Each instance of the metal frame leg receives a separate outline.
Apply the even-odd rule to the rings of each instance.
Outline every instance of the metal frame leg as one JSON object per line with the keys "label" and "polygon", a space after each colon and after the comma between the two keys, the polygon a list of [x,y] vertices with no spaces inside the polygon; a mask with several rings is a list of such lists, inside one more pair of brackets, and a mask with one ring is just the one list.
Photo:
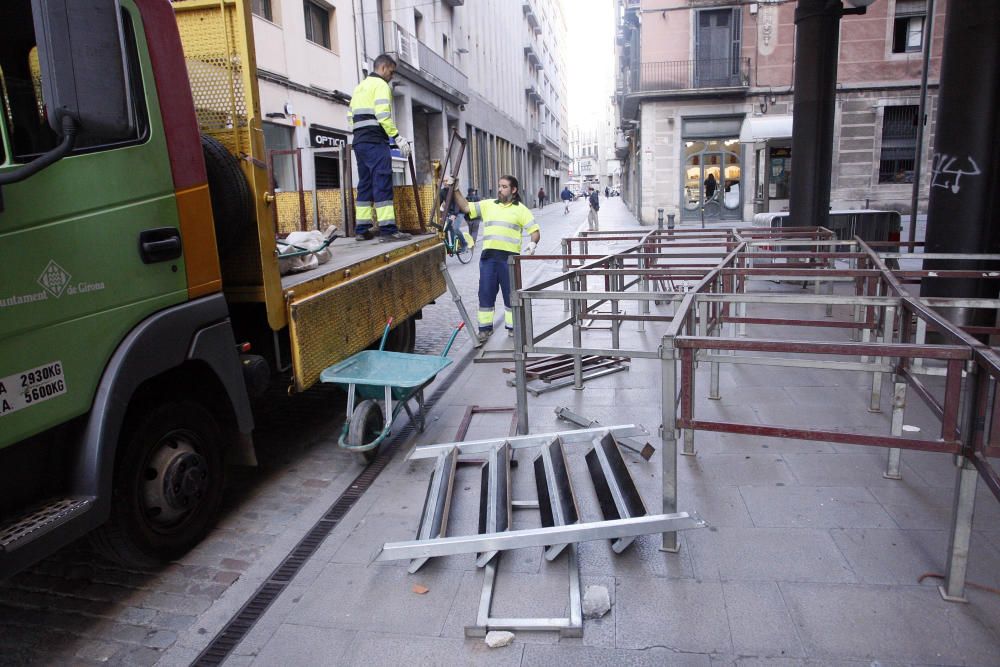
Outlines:
{"label": "metal frame leg", "polygon": [[952,525],[947,563],[945,584],[938,588],[943,599],[954,602],[967,602],[964,593],[972,531],[978,472],[969,460],[963,457],[956,473],[955,493],[952,514]]}
{"label": "metal frame leg", "polygon": [[[906,383],[897,380],[894,384],[893,403],[891,427],[891,436],[901,436],[906,400]],[[898,480],[902,479],[900,470],[901,466],[901,448],[889,448],[887,456],[887,467],[882,476],[887,479]]]}
{"label": "metal frame leg", "polygon": [[[664,337],[660,348],[661,368],[661,414],[662,422],[660,426],[662,466],[662,510],[664,514],[672,514],[676,512],[677,504],[677,460],[676,413],[676,365],[675,350],[672,339]],[[677,532],[662,533],[661,550],[675,553],[679,551]]]}

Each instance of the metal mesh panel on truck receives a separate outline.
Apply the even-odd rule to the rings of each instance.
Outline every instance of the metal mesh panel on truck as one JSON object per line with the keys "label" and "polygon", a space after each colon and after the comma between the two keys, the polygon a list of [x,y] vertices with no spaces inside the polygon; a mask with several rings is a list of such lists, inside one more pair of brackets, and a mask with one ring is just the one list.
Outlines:
{"label": "metal mesh panel on truck", "polygon": [[[403,263],[391,264],[369,273],[329,287],[321,291],[289,302],[289,319],[292,344],[293,377],[296,390],[303,391],[316,382],[323,369],[365,348],[380,336],[386,321],[391,315],[397,323],[416,313],[423,306],[442,294],[447,289],[440,266],[444,259],[444,249],[441,243],[432,243]],[[310,345],[297,344],[307,339]]]}
{"label": "metal mesh panel on truck", "polygon": [[180,33],[199,126],[202,132],[220,140],[233,155],[251,155],[248,119],[253,110],[248,108],[244,84],[243,60],[237,41],[243,33],[235,3],[216,3],[210,4],[175,2],[176,19]]}
{"label": "metal mesh panel on truck", "polygon": [[[278,276],[268,279],[261,264],[273,261],[273,211],[261,200],[267,188],[267,178],[263,158],[263,140],[256,101],[255,63],[246,7],[243,2],[204,0],[176,0],[172,3],[180,36],[200,132],[217,140],[240,161],[240,167],[253,192],[256,214],[262,220],[247,220],[246,232],[233,239],[231,248],[220,258],[224,286],[231,297],[234,290],[245,290],[256,301],[264,295],[260,288],[276,281]],[[267,296],[269,312],[284,313],[279,290]]]}

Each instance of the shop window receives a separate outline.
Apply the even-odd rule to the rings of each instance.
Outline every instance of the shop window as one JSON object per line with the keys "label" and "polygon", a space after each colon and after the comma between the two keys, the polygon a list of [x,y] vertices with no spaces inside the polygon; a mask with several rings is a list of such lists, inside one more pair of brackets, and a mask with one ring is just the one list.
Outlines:
{"label": "shop window", "polygon": [[897,0],[893,28],[893,36],[892,53],[901,53],[918,52],[922,51],[924,23],[926,16],[926,0]]}
{"label": "shop window", "polygon": [[[35,40],[30,0],[8,0],[4,7],[4,17],[9,19],[4,25],[4,42],[0,54],[0,121],[6,124],[14,162],[27,162],[56,147],[61,140],[50,127],[46,117],[41,72]],[[135,107],[136,131],[112,140],[98,140],[84,132],[79,133],[75,142],[74,154],[78,154],[111,149],[142,142],[148,135],[148,123],[139,57],[131,15],[123,9],[123,22],[131,103]],[[4,157],[0,147],[0,160]]]}
{"label": "shop window", "polygon": [[324,189],[338,189],[340,186],[340,161],[335,157],[316,155],[314,160],[315,170],[315,182],[317,190]]}
{"label": "shop window", "polygon": [[881,153],[879,171],[879,183],[912,183],[915,161],[918,114],[918,107],[914,105],[885,107],[883,111]]}
{"label": "shop window", "polygon": [[251,7],[253,15],[254,14],[269,21],[274,21],[274,17],[272,7],[272,0],[252,0]]}
{"label": "shop window", "polygon": [[[293,147],[294,128],[264,121],[263,128],[265,147],[269,154],[276,191],[290,191],[297,190],[296,179],[296,164],[293,154],[284,151],[291,151]],[[282,151],[274,155],[273,151]]]}
{"label": "shop window", "polygon": [[309,0],[304,0],[305,30],[307,40],[324,47],[333,50],[333,45],[331,41],[331,28],[334,16],[334,8]]}

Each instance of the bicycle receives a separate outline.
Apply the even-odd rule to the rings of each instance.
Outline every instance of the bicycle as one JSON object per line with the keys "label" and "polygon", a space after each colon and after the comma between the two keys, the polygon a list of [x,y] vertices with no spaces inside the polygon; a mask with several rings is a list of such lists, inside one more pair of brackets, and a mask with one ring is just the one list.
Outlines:
{"label": "bicycle", "polygon": [[449,257],[453,256],[458,258],[459,262],[463,264],[469,263],[472,259],[474,252],[474,242],[468,234],[463,233],[460,229],[456,229],[457,221],[457,216],[453,214],[446,216],[444,227],[435,223],[430,223],[436,228],[443,233],[443,242]]}

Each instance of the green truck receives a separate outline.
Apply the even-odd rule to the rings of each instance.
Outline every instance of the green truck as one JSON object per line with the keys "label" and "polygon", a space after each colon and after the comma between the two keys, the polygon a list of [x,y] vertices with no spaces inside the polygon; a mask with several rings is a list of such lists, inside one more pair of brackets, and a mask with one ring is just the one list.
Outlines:
{"label": "green truck", "polygon": [[445,292],[442,245],[432,236],[391,244],[333,243],[333,261],[303,274],[282,277],[278,271],[275,209],[266,164],[257,91],[250,13],[245,0],[4,0],[0,5],[0,577],[10,575],[87,533],[106,554],[130,566],[150,566],[179,556],[205,537],[220,507],[226,464],[253,462],[253,401],[275,377],[288,378],[290,391],[303,391],[316,382],[321,369],[370,345],[390,317],[400,323],[391,336],[395,349],[410,349],[421,308]]}

